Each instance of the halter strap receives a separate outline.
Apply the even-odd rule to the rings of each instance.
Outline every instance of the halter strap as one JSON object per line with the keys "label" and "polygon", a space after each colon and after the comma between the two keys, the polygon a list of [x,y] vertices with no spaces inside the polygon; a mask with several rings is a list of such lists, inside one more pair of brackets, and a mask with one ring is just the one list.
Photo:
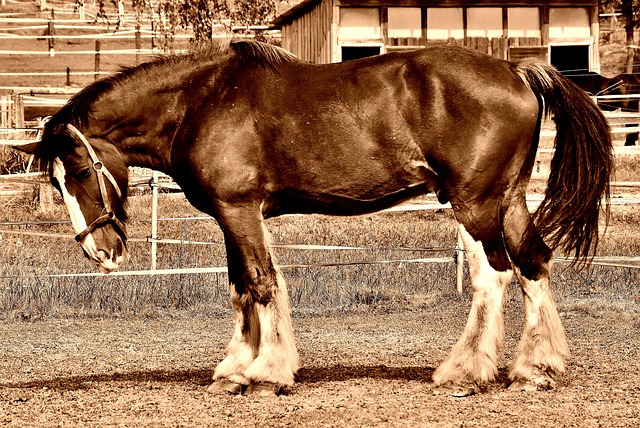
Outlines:
{"label": "halter strap", "polygon": [[[89,143],[85,136],[74,126],[70,124],[67,124],[67,127],[71,133],[75,135],[85,146],[93,163],[93,168],[96,172],[99,178],[103,175],[105,177],[110,181],[117,193],[119,198],[122,199],[122,194],[118,184],[112,174],[108,171],[104,165],[99,159],[93,148]],[[101,184],[101,192],[105,189],[103,180],[100,180]],[[103,192],[103,200],[105,196]]]}
{"label": "halter strap", "polygon": [[104,214],[95,219],[85,230],[76,235],[75,239],[78,243],[85,239],[87,235],[91,233],[97,228],[109,222],[113,223],[116,232],[126,241],[125,226],[116,216],[112,209],[104,178],[106,177],[112,185],[118,196],[122,201],[122,193],[114,177],[99,159],[95,151],[86,138],[75,126],[67,123],[67,129],[79,140],[83,143],[86,148],[93,163],[92,167],[96,173],[98,181],[100,193],[103,205],[103,210]]}

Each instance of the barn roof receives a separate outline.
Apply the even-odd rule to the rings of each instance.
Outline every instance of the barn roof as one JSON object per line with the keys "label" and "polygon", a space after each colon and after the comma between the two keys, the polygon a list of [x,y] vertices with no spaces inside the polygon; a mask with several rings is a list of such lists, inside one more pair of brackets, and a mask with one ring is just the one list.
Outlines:
{"label": "barn roof", "polygon": [[298,17],[304,14],[311,9],[317,4],[323,0],[304,0],[302,1],[274,19],[271,23],[273,27],[280,28],[294,20]]}

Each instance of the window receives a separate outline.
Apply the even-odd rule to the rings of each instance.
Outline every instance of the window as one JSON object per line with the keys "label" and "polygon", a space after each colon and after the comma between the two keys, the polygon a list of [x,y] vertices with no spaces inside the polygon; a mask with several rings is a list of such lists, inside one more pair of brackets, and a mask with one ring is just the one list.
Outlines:
{"label": "window", "polygon": [[550,63],[553,65],[559,70],[565,72],[574,72],[578,71],[582,72],[590,70],[590,45],[549,45]]}
{"label": "window", "polygon": [[540,12],[538,8],[508,8],[508,37],[531,37],[540,38],[541,36],[540,21]]}
{"label": "window", "polygon": [[463,12],[462,8],[429,8],[427,12],[427,38],[430,40],[445,40],[452,38],[462,39],[464,37],[463,18]]}
{"label": "window", "polygon": [[494,38],[503,36],[502,19],[502,8],[494,8],[485,7],[481,8],[467,8],[467,37],[479,37]]}
{"label": "window", "polygon": [[381,54],[381,46],[341,46],[341,58],[342,62],[369,57]]}
{"label": "window", "polygon": [[583,39],[591,37],[590,20],[589,13],[587,8],[550,8],[549,25],[549,39],[559,38],[568,39]]}
{"label": "window", "polygon": [[422,22],[421,9],[413,7],[388,7],[388,38],[422,38]]}
{"label": "window", "polygon": [[368,41],[381,39],[379,8],[340,8],[339,17],[339,41]]}

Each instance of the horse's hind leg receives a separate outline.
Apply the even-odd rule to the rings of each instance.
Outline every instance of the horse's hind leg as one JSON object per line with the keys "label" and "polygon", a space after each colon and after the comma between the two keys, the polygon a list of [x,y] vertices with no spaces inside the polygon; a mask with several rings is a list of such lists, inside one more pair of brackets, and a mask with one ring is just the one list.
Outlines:
{"label": "horse's hind leg", "polygon": [[524,198],[520,197],[510,206],[506,207],[504,218],[504,234],[515,271],[523,292],[525,311],[525,324],[523,334],[510,369],[509,377],[513,381],[510,388],[530,390],[554,388],[555,384],[554,378],[564,371],[566,357],[570,354],[565,335],[550,288],[550,271],[552,264],[552,252],[543,241],[531,220]]}
{"label": "horse's hind leg", "polygon": [[282,387],[292,385],[298,368],[298,356],[295,346],[289,308],[288,297],[284,279],[273,263],[269,251],[266,232],[263,227],[261,214],[254,209],[226,207],[217,217],[225,236],[231,293],[235,324],[234,333],[227,349],[228,355],[215,370],[212,391],[223,390],[234,394],[246,389],[250,392],[276,392]]}
{"label": "horse's hind leg", "polygon": [[502,238],[497,205],[482,210],[490,214],[474,219],[475,211],[456,209],[457,219],[460,221],[459,230],[467,256],[473,291],[472,305],[464,331],[448,357],[438,368],[432,376],[438,391],[445,391],[457,396],[469,395],[478,391],[480,385],[493,381],[497,374],[498,354],[504,340],[503,301],[506,289],[512,278],[513,274]]}

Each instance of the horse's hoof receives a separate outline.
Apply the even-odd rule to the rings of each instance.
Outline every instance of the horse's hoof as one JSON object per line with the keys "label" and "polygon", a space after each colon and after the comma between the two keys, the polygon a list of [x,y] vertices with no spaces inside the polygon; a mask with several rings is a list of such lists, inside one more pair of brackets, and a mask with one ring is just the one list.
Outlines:
{"label": "horse's hoof", "polygon": [[433,394],[436,395],[450,395],[459,398],[466,397],[477,394],[481,390],[478,384],[474,382],[468,382],[460,383],[448,382],[438,386],[434,389]]}
{"label": "horse's hoof", "polygon": [[269,382],[252,382],[247,388],[243,395],[249,396],[262,397],[269,397],[278,396],[286,393],[284,387],[275,383]]}
{"label": "horse's hoof", "polygon": [[215,394],[228,394],[237,395],[242,394],[246,386],[229,380],[225,378],[221,378],[212,383],[207,390],[208,393]]}
{"label": "horse's hoof", "polygon": [[541,374],[532,377],[531,379],[517,379],[512,382],[508,388],[509,390],[514,391],[524,391],[528,392],[539,391],[552,390],[556,388],[556,383],[550,376]]}

